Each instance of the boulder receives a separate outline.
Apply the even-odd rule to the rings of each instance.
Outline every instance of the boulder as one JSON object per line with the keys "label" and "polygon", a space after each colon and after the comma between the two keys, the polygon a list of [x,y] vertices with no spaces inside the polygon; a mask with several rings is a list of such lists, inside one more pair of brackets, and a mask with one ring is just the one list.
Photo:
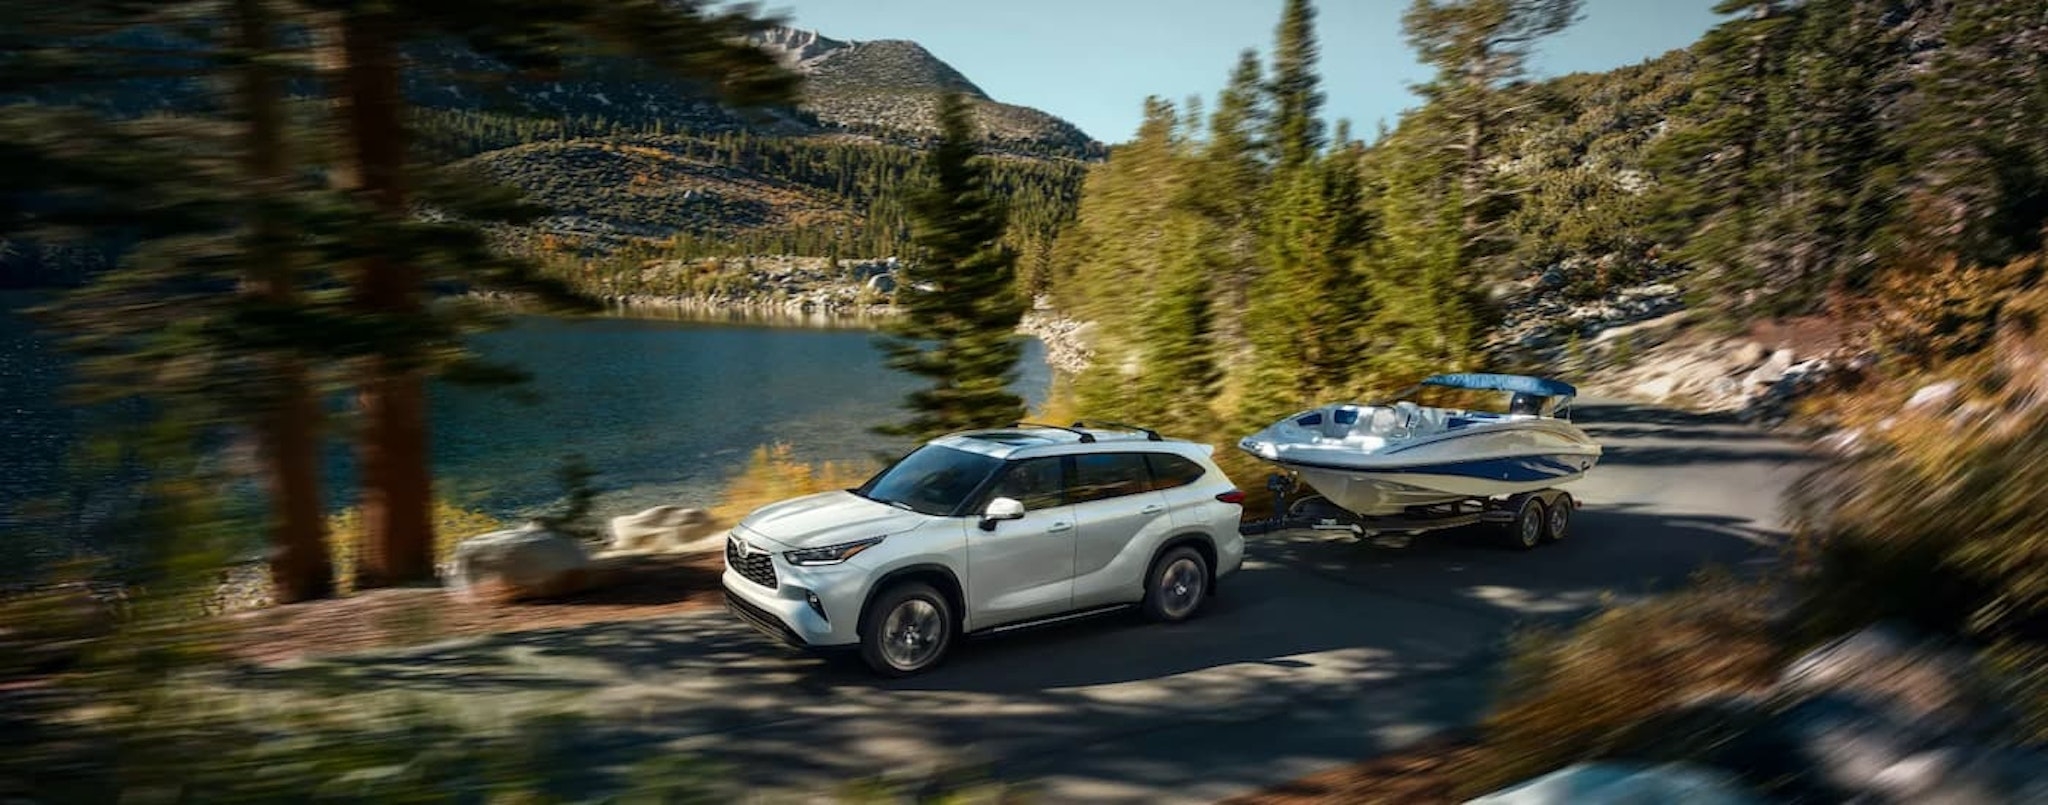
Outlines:
{"label": "boulder", "polygon": [[1661,402],[1669,398],[1676,389],[1677,378],[1666,375],[1647,380],[1637,384],[1633,390],[1636,395],[1644,399],[1656,402]]}
{"label": "boulder", "polygon": [[1762,345],[1752,341],[1744,342],[1730,353],[1730,359],[1739,369],[1748,369],[1758,366],[1767,358],[1767,349]]}
{"label": "boulder", "polygon": [[866,287],[870,290],[882,294],[894,293],[898,285],[894,275],[883,273],[869,277],[866,282]]}
{"label": "boulder", "polygon": [[1982,687],[1983,676],[1973,656],[1960,650],[1933,647],[1915,639],[1901,627],[1882,625],[1869,627],[1812,650],[1789,664],[1781,675],[1776,688],[1781,695],[1799,698],[1831,693],[1866,702],[1905,721],[1954,728],[1973,722],[1989,709],[1989,691]]}
{"label": "boulder", "polygon": [[612,538],[607,550],[616,551],[682,551],[702,547],[701,543],[710,543],[714,550],[717,546],[711,538],[717,536],[720,529],[712,516],[705,510],[675,506],[659,506],[634,514],[613,518],[610,523]]}
{"label": "boulder", "polygon": [[1774,689],[1777,698],[1795,703],[1779,711],[1760,737],[1791,763],[1786,771],[1805,777],[1803,784],[1824,800],[1882,802],[2039,802],[2048,791],[2048,752],[2008,745],[2015,716],[2001,703],[1998,683],[1968,651],[1925,641],[1899,627],[1879,624],[1814,650],[1788,665]]}
{"label": "boulder", "polygon": [[454,549],[452,582],[455,593],[470,598],[489,596],[512,600],[553,598],[585,590],[591,582],[590,557],[579,540],[531,523],[524,527],[490,533],[462,540]]}
{"label": "boulder", "polygon": [[1774,385],[1784,378],[1785,374],[1795,365],[1795,353],[1788,349],[1782,349],[1775,352],[1746,376],[1743,382],[1744,387],[1770,386]]}
{"label": "boulder", "polygon": [[1958,381],[1950,380],[1924,386],[1916,390],[1903,405],[1903,411],[1914,412],[1945,407],[1960,389],[1961,385]]}
{"label": "boulder", "polygon": [[1469,801],[1466,805],[1628,805],[1682,802],[1694,805],[1746,805],[1764,801],[1748,793],[1730,776],[1719,772],[1680,764],[1638,765],[1618,763],[1581,763]]}

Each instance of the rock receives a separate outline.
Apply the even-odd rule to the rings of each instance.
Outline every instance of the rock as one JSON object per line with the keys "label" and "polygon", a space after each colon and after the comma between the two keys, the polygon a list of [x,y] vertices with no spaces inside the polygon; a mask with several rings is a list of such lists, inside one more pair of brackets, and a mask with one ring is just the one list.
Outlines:
{"label": "rock", "polygon": [[877,293],[886,294],[894,293],[897,287],[897,282],[892,274],[882,273],[868,278],[866,282],[866,288]]}
{"label": "rock", "polygon": [[1785,752],[1790,769],[1804,778],[1799,786],[1815,793],[1826,792],[1828,801],[1849,801],[1860,795],[1897,803],[1909,790],[1925,787],[1926,759],[1918,756],[1937,748],[1939,737],[1934,731],[1884,710],[1873,703],[1834,693],[1827,693],[1803,700],[1783,711],[1765,731]]}
{"label": "rock", "polygon": [[2038,802],[2048,795],[2048,751],[2001,746],[2014,722],[1993,679],[1968,651],[1927,642],[1899,627],[1879,624],[1814,650],[1788,665],[1774,691],[1780,699],[1794,701],[1768,728],[1779,743],[1814,778],[1808,784],[1824,788],[1827,799],[1881,802]]}
{"label": "rock", "polygon": [[1856,454],[1860,452],[1863,439],[1863,432],[1859,429],[1849,429],[1830,433],[1820,438],[1816,444],[1824,450],[1839,455],[1847,456]]}
{"label": "rock", "polygon": [[613,518],[610,522],[612,538],[607,550],[616,551],[683,551],[702,547],[709,537],[716,537],[720,529],[709,513],[703,510],[676,506],[659,506],[634,514]]}
{"label": "rock", "polygon": [[1762,365],[1758,366],[1748,374],[1742,382],[1745,387],[1770,386],[1776,384],[1795,363],[1793,350],[1782,349],[1773,353]]}
{"label": "rock", "polygon": [[1926,385],[1916,390],[1903,405],[1902,410],[1908,412],[1915,412],[1943,407],[1950,401],[1961,388],[1959,381],[1950,380]]}
{"label": "rock", "polygon": [[1741,369],[1749,369],[1757,366],[1763,362],[1767,356],[1767,349],[1761,344],[1752,341],[1743,343],[1732,352],[1730,356],[1732,362]]}
{"label": "rock", "polygon": [[590,557],[578,539],[548,531],[536,523],[521,528],[495,532],[465,539],[454,549],[454,592],[469,598],[494,596],[512,600],[559,597],[586,589],[590,582]]}
{"label": "rock", "polygon": [[1662,376],[1637,384],[1633,390],[1635,394],[1647,400],[1661,402],[1670,397],[1674,390],[1677,383],[1676,378],[1669,376]]}
{"label": "rock", "polygon": [[1788,665],[1776,685],[1781,695],[1808,696],[1834,692],[1867,702],[1915,721],[1958,726],[1974,719],[1984,710],[1984,691],[1976,689],[1982,674],[1973,657],[1959,650],[1938,648],[1920,642],[1900,627],[1881,625],[1869,627],[1809,652]]}
{"label": "rock", "polygon": [[1733,777],[1717,771],[1680,764],[1638,765],[1617,763],[1579,763],[1503,790],[1468,801],[1467,805],[1610,805],[1684,802],[1693,805],[1743,805],[1763,802],[1746,791]]}

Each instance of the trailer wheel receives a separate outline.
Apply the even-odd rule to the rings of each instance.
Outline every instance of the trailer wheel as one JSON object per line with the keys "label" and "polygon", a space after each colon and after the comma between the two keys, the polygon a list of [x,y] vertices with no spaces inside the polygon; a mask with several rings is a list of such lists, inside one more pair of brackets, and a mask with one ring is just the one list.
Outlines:
{"label": "trailer wheel", "polygon": [[1507,535],[1509,546],[1515,549],[1525,551],[1537,547],[1543,540],[1545,525],[1545,506],[1538,497],[1532,495],[1523,498],[1517,508],[1513,519],[1508,525]]}
{"label": "trailer wheel", "polygon": [[1543,541],[1548,542],[1555,542],[1563,540],[1568,536],[1575,504],[1569,493],[1559,492],[1548,505],[1544,526]]}

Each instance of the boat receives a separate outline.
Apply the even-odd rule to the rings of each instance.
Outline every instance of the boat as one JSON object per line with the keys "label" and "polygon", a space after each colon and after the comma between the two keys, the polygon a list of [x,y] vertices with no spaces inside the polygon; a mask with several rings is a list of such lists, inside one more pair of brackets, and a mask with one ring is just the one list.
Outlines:
{"label": "boat", "polygon": [[[1571,385],[1551,379],[1507,374],[1460,373],[1434,376],[1382,403],[1337,403],[1299,412],[1239,441],[1239,449],[1288,470],[1336,506],[1365,517],[1392,516],[1442,504],[1524,495],[1581,479],[1601,459],[1602,447],[1569,420],[1569,411],[1578,391]],[[1416,400],[1430,396],[1507,398],[1503,411],[1485,411],[1451,405],[1423,405]]]}

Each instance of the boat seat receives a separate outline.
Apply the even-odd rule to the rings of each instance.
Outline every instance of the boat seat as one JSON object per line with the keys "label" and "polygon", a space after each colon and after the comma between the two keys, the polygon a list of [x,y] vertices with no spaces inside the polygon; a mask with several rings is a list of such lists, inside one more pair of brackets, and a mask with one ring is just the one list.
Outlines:
{"label": "boat seat", "polygon": [[1387,407],[1375,407],[1373,411],[1369,431],[1376,435],[1386,436],[1391,435],[1403,429],[1404,417],[1402,413],[1393,408]]}
{"label": "boat seat", "polygon": [[1322,435],[1326,438],[1337,440],[1345,439],[1351,434],[1359,420],[1359,410],[1355,408],[1337,408],[1330,411],[1328,415],[1323,418],[1322,428]]}

